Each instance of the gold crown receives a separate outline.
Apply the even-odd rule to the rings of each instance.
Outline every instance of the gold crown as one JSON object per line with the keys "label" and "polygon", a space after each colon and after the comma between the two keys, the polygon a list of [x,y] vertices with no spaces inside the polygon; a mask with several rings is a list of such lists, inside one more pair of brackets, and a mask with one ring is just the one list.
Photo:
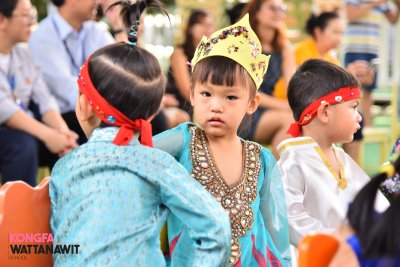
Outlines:
{"label": "gold crown", "polygon": [[255,83],[258,90],[262,82],[267,69],[270,56],[263,55],[260,42],[257,36],[252,29],[249,22],[249,16],[247,13],[239,22],[215,32],[208,38],[204,36],[196,49],[192,62],[192,70],[198,62],[208,57],[215,56],[223,56],[231,59],[235,61],[245,68]]}

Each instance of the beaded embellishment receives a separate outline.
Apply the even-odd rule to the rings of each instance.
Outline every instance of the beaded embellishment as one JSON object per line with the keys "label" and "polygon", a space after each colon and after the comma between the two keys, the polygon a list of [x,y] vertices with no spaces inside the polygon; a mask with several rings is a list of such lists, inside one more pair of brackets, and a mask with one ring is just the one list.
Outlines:
{"label": "beaded embellishment", "polygon": [[241,249],[238,240],[239,237],[246,235],[247,230],[252,228],[252,224],[254,216],[251,204],[257,197],[257,184],[261,166],[259,158],[261,149],[258,144],[248,141],[243,141],[244,165],[244,169],[241,181],[233,187],[228,186],[215,165],[213,161],[211,153],[208,148],[205,135],[203,130],[196,126],[190,126],[191,136],[191,159],[193,167],[191,175],[199,182],[219,201],[223,208],[229,212],[232,236],[230,261],[229,265],[232,266],[236,264],[241,255]]}
{"label": "beaded embellishment", "polygon": [[246,70],[253,80],[258,89],[263,81],[263,78],[267,70],[270,57],[262,53],[262,46],[257,36],[251,27],[249,20],[249,14],[245,14],[241,20],[234,24],[214,32],[209,38],[203,36],[197,47],[191,62],[192,64],[192,72],[194,69],[196,64],[206,58],[214,56],[221,56],[229,58],[242,66]]}

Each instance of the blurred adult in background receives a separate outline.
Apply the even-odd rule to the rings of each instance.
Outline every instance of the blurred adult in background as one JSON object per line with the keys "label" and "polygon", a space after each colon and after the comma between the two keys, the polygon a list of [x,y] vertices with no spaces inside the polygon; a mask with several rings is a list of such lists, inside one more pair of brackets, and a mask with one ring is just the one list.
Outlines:
{"label": "blurred adult in background", "polygon": [[[98,20],[103,22],[113,37],[117,42],[128,42],[127,33],[130,29],[125,29],[120,14],[121,10],[121,6],[117,5],[110,8],[111,5],[119,0],[98,0],[97,19]],[[141,30],[144,28],[140,26]],[[138,31],[139,34],[139,28]]]}
{"label": "blurred adult in background", "polygon": [[[391,1],[396,5],[396,9],[388,0],[345,0],[345,12],[348,22],[346,33],[346,44],[344,48],[345,52],[344,63],[346,67],[351,63],[358,60],[364,60],[370,62],[379,57],[379,43],[389,41],[381,39],[381,19],[383,15],[392,24],[396,23],[399,17],[400,0]],[[371,126],[372,122],[370,110],[373,101],[372,98],[372,90],[376,89],[377,86],[375,77],[374,82],[367,86],[364,86],[363,97],[361,108],[362,109],[364,122],[366,126]]]}
{"label": "blurred adult in background", "polygon": [[189,96],[191,88],[190,75],[190,67],[188,64],[193,58],[195,50],[201,39],[204,36],[208,37],[215,31],[215,19],[212,14],[205,10],[194,10],[190,15],[187,22],[184,33],[184,42],[176,46],[171,56],[171,62],[168,74],[167,94],[173,95],[179,103],[179,108],[187,112],[187,114],[192,114]]}
{"label": "blurred adult in background", "polygon": [[[65,153],[76,146],[77,135],[70,130],[60,114],[55,98],[51,95],[39,69],[33,60],[25,44],[18,44],[22,42],[27,42],[31,33],[31,27],[35,21],[32,6],[30,0],[1,0],[0,5],[0,149],[0,177],[3,183],[15,180],[23,180],[32,186],[36,186],[36,180],[38,164],[38,146],[37,139],[41,141],[52,153],[61,154]],[[39,114],[41,121],[35,119],[29,108],[30,101],[34,101],[39,109]]]}
{"label": "blurred adult in background", "polygon": [[[29,47],[35,61],[40,66],[43,71],[45,81],[51,92],[56,99],[61,111],[62,116],[70,128],[79,135],[79,145],[87,141],[86,137],[80,127],[75,115],[75,103],[78,96],[77,80],[80,68],[86,58],[96,50],[106,45],[113,43],[114,40],[108,31],[97,22],[94,21],[96,14],[97,7],[96,0],[52,0],[52,2],[57,8],[41,21],[37,29],[33,32],[29,42]],[[51,156],[41,146],[40,151],[40,166],[47,166],[51,169],[56,162],[57,158]]]}
{"label": "blurred adult in background", "polygon": [[77,78],[79,73],[80,68],[86,58],[99,48],[114,42],[113,38],[106,30],[93,20],[96,14],[96,0],[52,0],[52,2],[58,9],[43,19],[29,41],[29,46],[32,54],[37,64],[42,68],[45,80],[51,92],[56,98],[63,117],[71,129],[79,134],[79,143],[85,142],[86,138],[80,127],[75,115],[75,103],[78,96]]}
{"label": "blurred adult in background", "polygon": [[[340,66],[340,62],[336,56],[337,49],[339,49],[343,40],[345,28],[345,23],[343,18],[336,12],[327,11],[319,14],[311,14],[306,23],[306,31],[310,37],[301,42],[296,45],[295,49],[296,65],[299,66],[306,60],[316,58],[323,59]],[[347,66],[347,70],[349,71],[357,77],[362,85],[367,86],[371,84],[374,78],[374,72],[369,66],[367,61],[363,60],[357,60]],[[352,142],[343,145],[344,150],[355,160],[357,161],[361,145],[362,135],[362,128],[356,133]]]}
{"label": "blurred adult in background", "polygon": [[250,129],[245,129],[241,135],[246,138],[252,139],[261,143],[270,143],[275,157],[279,157],[276,148],[277,144],[288,136],[286,132],[293,121],[292,113],[286,99],[286,91],[288,83],[295,70],[295,61],[293,49],[286,35],[284,22],[286,11],[286,5],[280,0],[250,0],[243,9],[243,15],[249,12],[251,26],[259,37],[262,47],[263,54],[271,55],[267,72],[259,91],[261,95],[260,102],[260,106],[254,115]]}
{"label": "blurred adult in background", "polygon": [[232,24],[236,23],[241,16],[243,11],[243,9],[246,4],[247,3],[239,2],[238,3],[234,5],[231,9],[227,9],[225,10],[227,15],[228,15],[230,22],[230,24]]}

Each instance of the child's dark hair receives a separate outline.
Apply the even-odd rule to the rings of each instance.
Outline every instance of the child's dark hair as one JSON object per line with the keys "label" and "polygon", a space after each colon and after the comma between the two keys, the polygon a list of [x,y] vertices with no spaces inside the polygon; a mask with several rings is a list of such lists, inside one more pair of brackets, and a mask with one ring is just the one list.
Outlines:
{"label": "child's dark hair", "polygon": [[293,112],[294,118],[297,121],[304,109],[317,99],[341,88],[349,86],[359,87],[359,83],[356,77],[341,67],[327,61],[319,59],[312,59],[304,62],[297,70],[291,79],[288,86],[288,98],[289,104]]}
{"label": "child's dark hair", "polygon": [[250,100],[256,95],[257,88],[254,82],[251,77],[248,73],[245,68],[233,60],[229,58],[221,56],[213,56],[204,59],[200,61],[196,64],[192,74],[192,83],[193,85],[197,83],[205,84],[209,81],[215,85],[234,86],[238,84],[243,84],[246,88],[250,89]]}
{"label": "child's dark hair", "polygon": [[[89,63],[89,72],[91,80],[96,89],[107,101],[130,119],[132,120],[141,119],[146,119],[157,113],[165,90],[166,81],[158,61],[151,53],[138,46],[120,42],[122,43],[113,44],[96,51],[91,57]],[[121,13],[129,17],[130,21],[134,23],[139,20],[141,12],[137,12],[137,8],[136,4],[130,5],[124,1],[120,1],[116,4],[124,3]],[[151,0],[152,1],[139,1],[137,2],[142,12],[149,2],[153,5],[157,1]],[[100,126],[107,126],[103,122]]]}
{"label": "child's dark hair", "polygon": [[[391,203],[391,206],[386,211],[381,214],[375,211],[374,206],[377,192],[381,184],[388,176],[386,173],[381,173],[373,178],[370,182],[361,189],[350,206],[347,215],[349,223],[355,232],[360,242],[363,257],[366,259],[375,259],[385,257],[398,257],[400,252],[400,211],[400,197],[395,198]],[[392,164],[395,168],[396,172],[400,172],[400,157]]]}
{"label": "child's dark hair", "polygon": [[324,12],[319,15],[311,14],[306,23],[306,25],[305,29],[308,34],[314,37],[315,37],[315,35],[314,31],[316,28],[320,28],[322,32],[326,27],[327,27],[330,21],[336,19],[340,18],[337,12]]}
{"label": "child's dark hair", "polygon": [[18,0],[4,0],[0,1],[0,13],[4,16],[8,18],[12,16],[12,14],[16,7],[18,3]]}

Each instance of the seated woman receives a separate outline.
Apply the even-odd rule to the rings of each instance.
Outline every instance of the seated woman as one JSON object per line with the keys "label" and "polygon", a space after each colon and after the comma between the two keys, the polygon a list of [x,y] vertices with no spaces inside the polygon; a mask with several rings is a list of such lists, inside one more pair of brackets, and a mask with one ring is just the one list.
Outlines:
{"label": "seated woman", "polygon": [[285,35],[284,24],[286,5],[280,0],[250,0],[244,8],[242,14],[249,13],[251,25],[259,38],[261,43],[261,48],[264,54],[271,55],[267,72],[260,88],[260,106],[254,115],[251,127],[242,130],[241,136],[247,139],[251,139],[257,142],[271,144],[271,149],[276,159],[280,156],[276,149],[279,142],[290,136],[285,133],[293,121],[293,116],[285,96],[287,85],[295,69],[294,55],[291,44]]}

